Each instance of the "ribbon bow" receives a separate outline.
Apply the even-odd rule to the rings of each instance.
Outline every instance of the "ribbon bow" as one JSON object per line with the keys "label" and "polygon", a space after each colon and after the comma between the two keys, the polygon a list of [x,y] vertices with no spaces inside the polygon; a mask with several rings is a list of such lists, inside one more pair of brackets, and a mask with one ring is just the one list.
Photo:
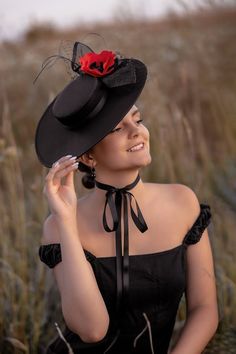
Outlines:
{"label": "ribbon bow", "polygon": [[[103,224],[105,231],[110,232],[115,231],[116,239],[116,265],[117,287],[117,315],[120,316],[121,312],[121,308],[126,308],[128,304],[129,294],[129,240],[128,217],[128,206],[129,204],[132,219],[138,229],[143,233],[148,229],[146,223],[136,200],[133,194],[128,191],[133,188],[134,188],[140,179],[139,174],[134,182],[123,188],[116,188],[112,186],[95,181],[97,187],[104,190],[107,190],[106,195],[106,200],[103,215]],[[122,260],[122,249],[121,224],[122,200],[123,202],[123,211],[124,233],[124,255]],[[113,226],[111,229],[108,225],[106,215],[107,206],[109,206],[113,221]],[[137,215],[132,206],[132,199],[134,199],[137,211]]]}

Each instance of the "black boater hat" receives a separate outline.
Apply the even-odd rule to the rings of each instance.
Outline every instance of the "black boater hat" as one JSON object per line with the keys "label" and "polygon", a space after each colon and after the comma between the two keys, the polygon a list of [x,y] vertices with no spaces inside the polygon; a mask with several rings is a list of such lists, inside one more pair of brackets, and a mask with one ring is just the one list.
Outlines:
{"label": "black boater hat", "polygon": [[56,97],[49,105],[40,120],[37,127],[35,137],[35,146],[37,155],[41,163],[47,167],[51,167],[54,162],[64,155],[71,154],[74,156],[80,156],[87,151],[105,137],[123,118],[128,112],[136,101],[144,86],[147,75],[147,70],[145,65],[141,61],[131,58],[123,58],[110,51],[103,51],[97,55],[89,48],[83,56],[77,54],[85,45],[77,41],[74,45],[72,64],[72,69],[78,74]]}

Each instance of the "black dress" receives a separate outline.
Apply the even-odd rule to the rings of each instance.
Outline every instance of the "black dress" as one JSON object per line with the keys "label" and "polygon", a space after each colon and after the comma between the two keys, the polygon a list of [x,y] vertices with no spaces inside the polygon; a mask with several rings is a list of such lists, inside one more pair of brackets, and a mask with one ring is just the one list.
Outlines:
{"label": "black dress", "polygon": [[[195,222],[183,239],[182,244],[169,250],[149,254],[129,256],[129,272],[130,276],[129,295],[129,306],[123,314],[119,323],[119,332],[117,332],[116,313],[116,268],[115,257],[96,257],[85,249],[84,251],[87,259],[92,266],[98,285],[107,307],[110,318],[110,326],[106,336],[103,340],[94,344],[84,343],[79,336],[73,333],[67,328],[64,333],[65,338],[72,348],[75,354],[90,354],[94,353],[99,354],[105,353],[112,354],[150,353],[161,354],[167,354],[179,304],[186,287],[185,274],[185,255],[187,247],[198,242],[205,228],[209,225],[211,216],[210,207],[204,204],[200,204],[201,211]],[[51,268],[61,261],[60,244],[41,245],[39,251],[40,259]],[[53,353],[62,354],[68,353],[68,349],[62,339],[59,337],[48,346],[47,354]]]}

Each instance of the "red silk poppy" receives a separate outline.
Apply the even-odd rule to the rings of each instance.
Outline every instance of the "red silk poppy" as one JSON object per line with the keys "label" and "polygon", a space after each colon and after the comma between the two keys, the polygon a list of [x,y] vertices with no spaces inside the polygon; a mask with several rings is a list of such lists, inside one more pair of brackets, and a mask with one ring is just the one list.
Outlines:
{"label": "red silk poppy", "polygon": [[100,53],[87,53],[82,57],[79,60],[80,66],[81,64],[80,70],[84,73],[88,74],[95,77],[101,77],[106,75],[112,72],[114,69],[115,60],[116,56],[114,52],[105,50]]}

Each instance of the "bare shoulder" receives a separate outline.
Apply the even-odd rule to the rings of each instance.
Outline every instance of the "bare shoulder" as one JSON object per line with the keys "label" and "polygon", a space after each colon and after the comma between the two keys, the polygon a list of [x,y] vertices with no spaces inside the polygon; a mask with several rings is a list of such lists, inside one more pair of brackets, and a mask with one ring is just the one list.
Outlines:
{"label": "bare shoulder", "polygon": [[199,215],[200,211],[200,205],[197,197],[194,191],[189,187],[185,185],[181,184],[171,184],[176,201],[182,208],[184,211],[189,223],[189,227],[191,227]]}
{"label": "bare shoulder", "polygon": [[161,205],[168,205],[170,208],[178,210],[185,216],[188,226],[191,227],[199,215],[200,211],[200,207],[198,199],[194,191],[189,187],[183,184],[173,183],[168,184],[162,183],[164,184],[158,183],[146,183],[146,185],[150,191],[153,199],[161,201]]}
{"label": "bare shoulder", "polygon": [[43,231],[41,239],[41,244],[44,245],[54,243],[59,243],[59,235],[57,226],[55,220],[55,218],[50,214],[45,220],[43,226]]}
{"label": "bare shoulder", "polygon": [[163,183],[145,183],[145,184],[151,192],[152,193],[158,194],[167,198],[170,198],[179,202],[183,201],[194,204],[199,202],[198,201],[198,200],[195,193],[191,188],[187,186],[182,184],[172,183],[167,184]]}

